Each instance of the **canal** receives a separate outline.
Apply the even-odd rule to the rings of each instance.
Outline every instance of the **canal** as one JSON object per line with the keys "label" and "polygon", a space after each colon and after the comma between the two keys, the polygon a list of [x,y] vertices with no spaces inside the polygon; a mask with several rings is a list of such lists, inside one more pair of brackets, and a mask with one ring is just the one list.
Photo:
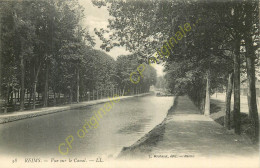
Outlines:
{"label": "canal", "polygon": [[99,127],[96,128],[89,131],[84,138],[79,138],[76,133],[78,129],[82,128],[85,119],[89,119],[93,115],[93,111],[103,107],[104,104],[100,104],[78,109],[32,118],[21,120],[0,125],[0,139],[1,153],[5,153],[5,155],[12,156],[30,157],[35,156],[40,157],[61,156],[58,149],[59,144],[65,142],[65,138],[72,134],[74,138],[71,149],[66,157],[95,156],[110,157],[115,158],[124,146],[129,146],[138,140],[164,119],[168,110],[173,105],[173,97],[158,97],[151,95],[147,96],[137,97],[121,100],[113,106],[112,110],[99,121]]}

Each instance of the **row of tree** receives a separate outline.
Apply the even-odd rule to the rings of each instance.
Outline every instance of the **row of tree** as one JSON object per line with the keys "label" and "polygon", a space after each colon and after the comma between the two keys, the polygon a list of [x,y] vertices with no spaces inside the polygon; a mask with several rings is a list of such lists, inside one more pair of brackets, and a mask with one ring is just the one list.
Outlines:
{"label": "row of tree", "polygon": [[[39,94],[42,99],[40,103],[45,107],[50,105],[48,100],[50,92],[55,100],[60,97],[67,98],[68,102],[79,102],[93,90],[100,91],[111,90],[116,88],[122,90],[126,89],[148,91],[149,86],[153,83],[153,76],[136,86],[132,86],[125,82],[129,79],[130,74],[139,64],[134,60],[131,61],[131,66],[126,61],[130,60],[130,56],[126,56],[116,61],[112,58],[103,52],[93,49],[95,43],[94,38],[90,35],[88,31],[81,26],[82,19],[84,18],[83,12],[84,10],[77,0],[47,0],[43,1],[0,1],[0,23],[1,21],[0,33],[1,37],[0,42],[0,63],[1,105],[7,112],[7,108],[14,105],[13,98],[18,92],[19,109],[34,108],[39,104]],[[25,95],[28,95],[32,101],[30,107],[25,107]]]}
{"label": "row of tree", "polygon": [[108,0],[93,0],[93,3],[98,6],[102,6],[106,5],[112,18],[109,21],[109,29],[113,31],[108,38],[104,38],[104,34],[109,31],[103,29],[95,31],[104,43],[103,48],[109,50],[115,46],[124,46],[131,51],[137,53],[139,60],[145,61],[164,45],[167,46],[167,42],[180,29],[179,26],[189,22],[192,28],[190,32],[185,34],[185,38],[179,41],[172,49],[168,48],[171,53],[165,65],[166,78],[168,82],[168,86],[172,93],[179,94],[187,94],[206,115],[210,115],[210,94],[214,92],[217,88],[227,87],[226,112],[226,127],[230,130],[230,107],[232,88],[234,88],[234,127],[237,134],[241,134],[240,103],[240,91],[241,75],[247,79],[249,88],[248,98],[249,114],[251,122],[254,142],[259,142],[259,123],[256,99],[255,76],[255,66],[259,65],[259,59],[257,56],[259,45],[259,3],[257,0],[239,1],[230,0],[217,2],[215,1],[174,1],[170,0],[162,1],[149,0],[145,1],[126,1],[122,0],[118,1]]}

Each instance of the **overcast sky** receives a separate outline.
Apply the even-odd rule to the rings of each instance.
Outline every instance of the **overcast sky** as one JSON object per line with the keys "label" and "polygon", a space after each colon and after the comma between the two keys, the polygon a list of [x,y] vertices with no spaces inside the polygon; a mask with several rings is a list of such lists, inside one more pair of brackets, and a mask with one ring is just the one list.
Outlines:
{"label": "overcast sky", "polygon": [[[99,8],[93,5],[91,1],[92,0],[79,0],[80,4],[85,8],[85,14],[84,12],[85,18],[83,22],[83,25],[88,28],[89,32],[94,36],[96,41],[96,45],[95,48],[101,50],[100,47],[100,46],[102,43],[102,41],[96,36],[94,32],[94,28],[100,29],[101,28],[107,29],[109,14],[108,12],[106,8],[107,7],[103,7]],[[109,55],[115,59],[120,55],[124,55],[131,54],[127,51],[126,51],[124,47],[115,47],[109,52],[105,52]],[[159,65],[155,65],[154,67],[157,71],[157,75],[160,76],[164,75],[163,74],[163,66]]]}

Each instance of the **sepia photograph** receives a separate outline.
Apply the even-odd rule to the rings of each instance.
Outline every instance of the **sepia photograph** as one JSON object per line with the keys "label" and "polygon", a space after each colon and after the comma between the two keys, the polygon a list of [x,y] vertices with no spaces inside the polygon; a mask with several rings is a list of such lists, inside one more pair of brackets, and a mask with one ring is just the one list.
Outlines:
{"label": "sepia photograph", "polygon": [[0,0],[0,168],[151,168],[260,168],[259,122],[260,104],[260,7],[259,0]]}

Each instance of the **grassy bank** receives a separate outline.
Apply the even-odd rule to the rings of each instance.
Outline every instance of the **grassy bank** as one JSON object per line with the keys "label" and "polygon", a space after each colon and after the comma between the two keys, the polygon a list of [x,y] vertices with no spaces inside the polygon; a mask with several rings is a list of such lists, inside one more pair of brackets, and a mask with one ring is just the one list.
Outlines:
{"label": "grassy bank", "polygon": [[[217,97],[215,93],[211,98],[211,118],[218,123],[223,126],[224,126],[225,107],[225,94],[219,94],[218,92]],[[246,135],[249,139],[252,139],[253,135],[253,128],[251,124],[250,123],[248,111],[248,108],[246,96],[241,96],[241,106],[240,104],[241,110],[241,133],[242,135]],[[233,100],[231,103],[231,110],[232,108],[231,115],[231,127],[232,131],[234,129],[233,112]]]}

